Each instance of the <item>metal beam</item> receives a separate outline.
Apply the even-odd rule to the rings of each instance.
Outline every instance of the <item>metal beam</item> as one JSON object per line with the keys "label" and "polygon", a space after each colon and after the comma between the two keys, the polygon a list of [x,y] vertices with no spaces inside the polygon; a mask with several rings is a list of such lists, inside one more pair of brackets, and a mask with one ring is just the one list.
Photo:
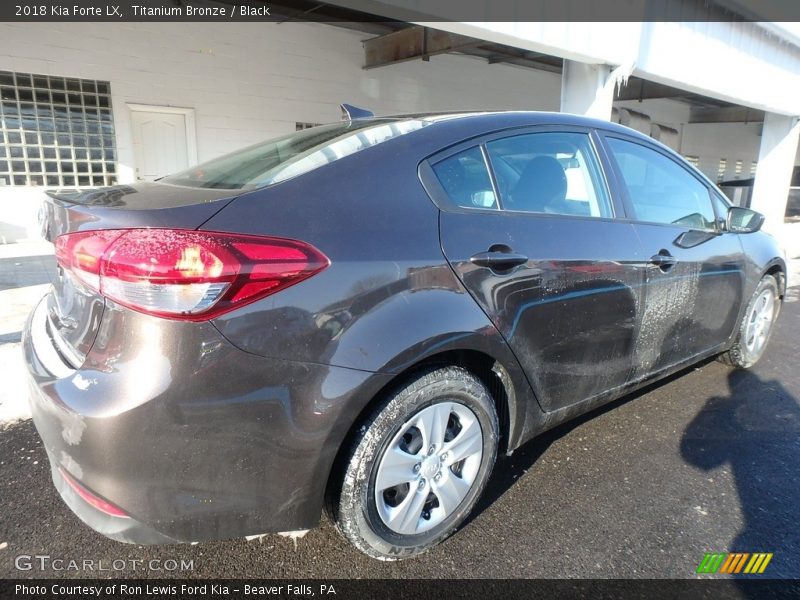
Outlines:
{"label": "metal beam", "polygon": [[497,64],[499,63],[510,64],[557,73],[562,73],[562,60],[557,58],[538,53],[509,47],[497,44],[483,43],[475,49],[467,50],[465,53],[485,58],[489,64]]}
{"label": "metal beam", "polygon": [[690,94],[683,90],[639,78],[631,77],[627,85],[620,87],[614,100],[640,100],[670,98],[682,98]]}
{"label": "metal beam", "polygon": [[416,59],[428,60],[431,56],[453,52],[463,51],[485,42],[474,38],[419,26],[414,26],[364,41],[365,57],[365,70]]}
{"label": "metal beam", "polygon": [[561,74],[563,70],[561,66],[556,66],[552,64],[539,61],[533,59],[503,55],[495,55],[486,57],[488,64],[508,64],[545,71],[558,74]]}
{"label": "metal beam", "polygon": [[689,123],[738,123],[763,122],[764,118],[764,111],[737,106],[730,107],[716,108],[695,108],[691,109]]}

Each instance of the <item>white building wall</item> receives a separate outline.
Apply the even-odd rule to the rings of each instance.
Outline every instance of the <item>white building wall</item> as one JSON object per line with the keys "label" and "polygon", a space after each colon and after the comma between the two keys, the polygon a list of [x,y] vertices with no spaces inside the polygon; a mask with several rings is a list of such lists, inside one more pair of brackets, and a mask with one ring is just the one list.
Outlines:
{"label": "white building wall", "polygon": [[682,140],[681,153],[685,155],[696,156],[700,158],[699,168],[713,181],[717,181],[720,159],[726,159],[725,175],[721,178],[725,180],[736,178],[735,167],[737,159],[742,161],[742,172],[738,178],[745,179],[752,177],[751,165],[758,157],[762,123],[715,123],[701,124],[684,124]]}
{"label": "white building wall", "polygon": [[[505,109],[558,110],[560,99],[560,75],[500,64],[490,65],[480,59],[455,55],[433,56],[429,62],[413,61],[372,70],[362,70],[364,56],[361,40],[369,35],[328,25],[308,23],[191,23],[105,24],[102,28],[90,23],[4,23],[0,25],[0,70],[105,80],[111,83],[120,183],[134,180],[129,103],[186,107],[195,109],[198,159],[204,161],[249,144],[294,131],[296,122],[328,122],[340,119],[338,104],[345,102],[369,108],[378,114],[470,109]],[[0,235],[10,241],[23,231],[36,235],[33,225],[41,189],[0,188]]]}

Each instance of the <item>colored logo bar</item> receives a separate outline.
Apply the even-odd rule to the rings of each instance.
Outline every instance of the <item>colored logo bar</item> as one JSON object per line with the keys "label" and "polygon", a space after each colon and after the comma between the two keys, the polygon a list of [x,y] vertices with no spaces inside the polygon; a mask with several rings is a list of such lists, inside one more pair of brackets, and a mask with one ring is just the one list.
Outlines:
{"label": "colored logo bar", "polygon": [[764,572],[767,566],[773,557],[773,553],[706,553],[703,559],[697,568],[696,573],[700,573],[741,574],[760,574]]}

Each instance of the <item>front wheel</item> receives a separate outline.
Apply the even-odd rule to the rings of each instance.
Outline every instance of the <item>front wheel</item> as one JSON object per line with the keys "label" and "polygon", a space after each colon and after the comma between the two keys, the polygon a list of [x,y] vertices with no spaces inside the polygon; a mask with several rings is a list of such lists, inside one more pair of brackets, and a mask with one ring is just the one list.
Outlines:
{"label": "front wheel", "polygon": [[468,515],[488,479],[496,457],[499,429],[494,403],[484,384],[470,372],[458,367],[445,367],[424,372],[389,396],[386,402],[369,416],[356,435],[345,469],[340,492],[332,503],[333,517],[340,532],[361,551],[372,557],[384,560],[395,560],[416,555],[439,543],[452,534]]}
{"label": "front wheel", "polygon": [[741,368],[748,368],[754,365],[763,355],[772,332],[773,326],[780,310],[780,300],[777,283],[774,277],[766,274],[759,283],[747,306],[738,330],[736,339],[730,350],[720,356],[720,360],[729,365]]}

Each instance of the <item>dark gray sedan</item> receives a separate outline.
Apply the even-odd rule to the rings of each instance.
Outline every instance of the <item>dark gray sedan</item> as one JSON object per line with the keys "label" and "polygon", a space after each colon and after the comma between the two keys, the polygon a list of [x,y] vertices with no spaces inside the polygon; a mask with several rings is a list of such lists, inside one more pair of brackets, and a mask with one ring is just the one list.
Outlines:
{"label": "dark gray sedan", "polygon": [[57,246],[58,282],[32,313],[22,340],[30,374],[34,420],[48,452],[54,483],[70,508],[91,527],[116,540],[137,543],[191,542],[315,527],[326,505],[342,534],[362,551],[381,560],[413,556],[444,540],[463,522],[486,484],[498,453],[508,453],[546,429],[715,354],[735,367],[746,368],[761,358],[781,306],[787,267],[775,239],[760,231],[762,215],[730,205],[714,184],[669,149],[625,127],[562,114],[510,112],[353,119],[304,131],[248,148],[151,183],[51,195],[42,210],[44,235]]}

